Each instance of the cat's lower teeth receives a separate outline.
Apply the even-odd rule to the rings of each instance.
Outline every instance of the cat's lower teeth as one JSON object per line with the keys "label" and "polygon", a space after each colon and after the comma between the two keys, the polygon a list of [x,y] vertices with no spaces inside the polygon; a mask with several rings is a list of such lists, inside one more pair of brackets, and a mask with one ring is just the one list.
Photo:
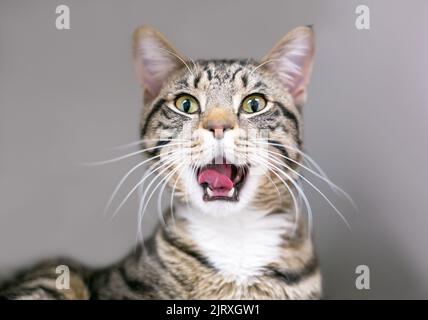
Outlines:
{"label": "cat's lower teeth", "polygon": [[[209,197],[213,197],[216,196],[213,190],[212,190],[208,187],[206,187],[206,192]],[[233,188],[229,190],[226,196],[232,198],[235,194],[235,188]]]}
{"label": "cat's lower teeth", "polygon": [[235,192],[235,188],[231,188],[233,189],[230,189],[227,196],[229,197],[233,197]]}

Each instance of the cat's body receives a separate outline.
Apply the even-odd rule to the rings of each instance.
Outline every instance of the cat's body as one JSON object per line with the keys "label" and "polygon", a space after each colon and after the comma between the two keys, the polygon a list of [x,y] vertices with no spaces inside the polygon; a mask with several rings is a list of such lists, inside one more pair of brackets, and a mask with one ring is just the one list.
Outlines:
{"label": "cat's body", "polygon": [[[232,220],[225,218],[225,221],[189,221],[183,217],[175,220],[175,226],[170,220],[168,230],[160,228],[145,245],[146,252],[142,250],[130,256],[116,268],[110,271],[109,276],[101,275],[99,280],[93,283],[97,298],[106,299],[142,299],[303,299],[320,298],[321,280],[319,270],[309,239],[287,239],[282,245],[278,246],[282,241],[282,234],[278,228],[279,223],[288,224],[280,215],[273,215],[263,223],[257,221],[261,217],[250,213],[250,217],[238,217]],[[238,229],[237,223],[241,232],[237,234],[232,234]],[[268,235],[259,235],[266,231]],[[201,246],[196,243],[207,243]],[[222,222],[231,224],[225,226]]]}
{"label": "cat's body", "polygon": [[[286,238],[283,231],[290,226],[284,215],[278,214],[272,215],[261,224],[259,220],[260,216],[255,212],[248,217],[247,212],[232,219],[225,218],[218,221],[200,219],[192,213],[194,221],[176,217],[174,222],[168,219],[168,228],[159,227],[152,237],[117,264],[101,270],[91,271],[73,268],[70,290],[57,290],[56,285],[57,274],[54,269],[61,264],[71,265],[68,261],[55,261],[38,267],[10,285],[3,293],[4,297],[23,299],[258,299],[320,299],[321,287],[321,277],[310,239],[299,232],[292,238]],[[206,241],[207,245],[198,246],[197,241]],[[284,229],[278,228],[281,224],[285,225]],[[233,234],[238,229],[242,232]]]}
{"label": "cat's body", "polygon": [[[321,275],[299,198],[298,170],[301,159],[302,130],[301,107],[304,103],[313,55],[313,36],[311,28],[303,27],[294,30],[277,44],[261,64],[251,60],[218,60],[198,61],[188,64],[159,33],[149,28],[138,29],[134,37],[134,51],[139,79],[144,88],[145,107],[143,111],[141,126],[142,145],[150,156],[159,176],[173,189],[175,205],[165,213],[166,225],[161,224],[150,239],[119,263],[101,270],[89,271],[71,268],[71,289],[57,289],[55,268],[58,262],[41,266],[19,277],[0,290],[0,297],[18,299],[278,299],[312,299],[321,297]],[[269,136],[259,135],[260,130]]]}

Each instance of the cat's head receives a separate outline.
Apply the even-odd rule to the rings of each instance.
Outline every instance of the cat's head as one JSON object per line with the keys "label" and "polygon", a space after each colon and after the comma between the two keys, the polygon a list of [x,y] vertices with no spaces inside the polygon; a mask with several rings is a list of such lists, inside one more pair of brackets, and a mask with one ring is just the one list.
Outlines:
{"label": "cat's head", "polygon": [[278,42],[260,62],[251,59],[231,60],[190,60],[180,55],[160,33],[150,27],[141,27],[134,32],[134,55],[137,75],[144,92],[144,106],[141,119],[141,135],[144,147],[153,159],[153,168],[159,176],[159,186],[164,181],[172,188],[175,196],[207,214],[220,215],[230,214],[246,207],[252,207],[270,210],[292,201],[291,190],[296,187],[293,182],[296,178],[296,165],[301,159],[299,151],[301,145],[302,125],[301,108],[306,99],[306,91],[311,71],[314,52],[314,35],[311,27],[300,27],[293,30]]}

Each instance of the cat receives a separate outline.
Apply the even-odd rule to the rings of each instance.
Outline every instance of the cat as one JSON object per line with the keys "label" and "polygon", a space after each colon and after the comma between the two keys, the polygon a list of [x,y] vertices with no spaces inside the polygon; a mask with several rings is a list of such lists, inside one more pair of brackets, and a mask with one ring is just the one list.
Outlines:
{"label": "cat", "polygon": [[[302,160],[302,111],[313,64],[315,39],[312,27],[306,26],[296,28],[283,37],[260,61],[249,59],[225,60],[193,60],[183,57],[162,34],[150,27],[140,27],[133,34],[133,51],[137,76],[143,91],[144,106],[140,121],[142,150],[148,157],[152,172],[172,189],[174,203],[164,214],[164,223],[159,225],[151,237],[119,262],[100,270],[91,270],[67,261],[51,261],[24,272],[2,287],[0,295],[3,299],[320,299],[322,295],[321,273],[314,249],[310,230],[300,203],[299,170]],[[70,269],[70,289],[57,289],[55,267],[65,263]]]}

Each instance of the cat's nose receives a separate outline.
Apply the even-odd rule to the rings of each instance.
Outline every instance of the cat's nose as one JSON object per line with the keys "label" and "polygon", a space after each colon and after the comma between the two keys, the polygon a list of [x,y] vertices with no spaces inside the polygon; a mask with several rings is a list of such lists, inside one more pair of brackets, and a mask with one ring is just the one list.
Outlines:
{"label": "cat's nose", "polygon": [[235,124],[235,115],[232,113],[223,109],[218,108],[213,110],[206,115],[202,123],[202,127],[207,130],[212,132],[214,138],[219,139],[223,139],[225,132],[234,128]]}
{"label": "cat's nose", "polygon": [[225,131],[230,130],[228,129],[233,129],[233,126],[231,122],[227,121],[219,121],[209,120],[204,128],[212,132],[215,138],[218,139],[222,139],[224,136]]}

